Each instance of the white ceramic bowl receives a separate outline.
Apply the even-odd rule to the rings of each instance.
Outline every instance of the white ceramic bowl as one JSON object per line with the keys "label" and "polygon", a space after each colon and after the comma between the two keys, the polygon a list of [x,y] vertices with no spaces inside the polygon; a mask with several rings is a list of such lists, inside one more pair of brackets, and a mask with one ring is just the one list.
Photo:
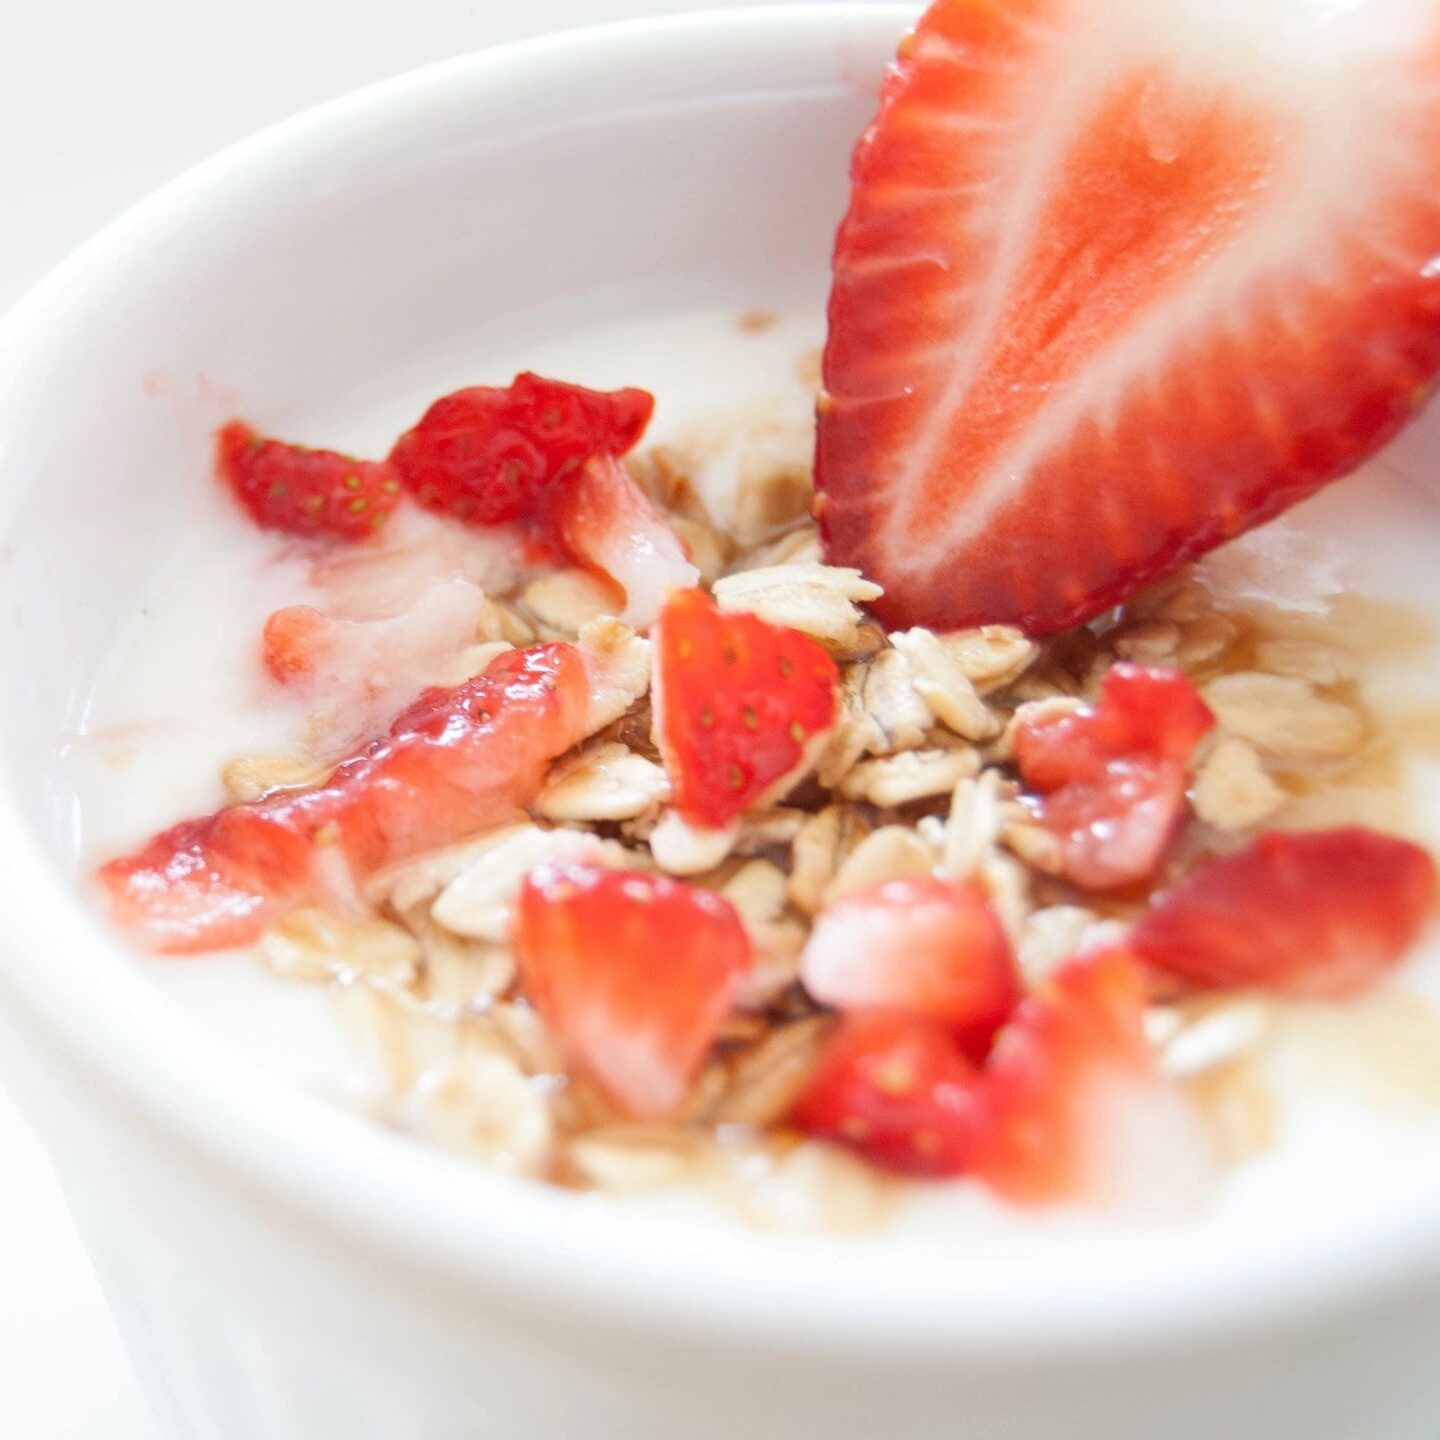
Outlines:
{"label": "white ceramic bowl", "polygon": [[961,1440],[1214,1439],[1421,1440],[1440,1415],[1440,1221],[1432,1197],[1352,1232],[1246,1244],[1201,1264],[1169,1235],[972,1257],[962,1268],[937,1245],[789,1239],[637,1222],[579,1198],[507,1182],[372,1128],[260,1074],[168,1005],[78,901],[69,809],[56,758],[122,597],[185,535],[187,485],[205,466],[217,384],[277,425],[346,395],[380,395],[395,366],[522,315],[599,317],[676,304],[819,303],[832,228],[845,199],[845,159],[910,9],[845,5],[740,12],[607,28],[483,53],[363,92],[272,130],[169,187],[104,233],[37,290],[0,328],[0,979],[10,1062],[51,1144],[73,1207],[160,1417],[183,1440],[353,1440],[578,1437],[871,1440],[876,1433]]}

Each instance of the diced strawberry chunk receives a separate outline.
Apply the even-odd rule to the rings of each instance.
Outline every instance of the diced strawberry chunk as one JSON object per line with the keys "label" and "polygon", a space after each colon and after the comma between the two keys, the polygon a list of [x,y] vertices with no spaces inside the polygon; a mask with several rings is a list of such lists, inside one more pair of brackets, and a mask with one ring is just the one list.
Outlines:
{"label": "diced strawberry chunk", "polygon": [[1212,1169],[1213,1151],[1202,1122],[1178,1091],[1158,1076],[1142,1026],[1145,996],[1140,968],[1126,952],[1112,949],[1082,955],[1059,967],[1021,1007],[997,1040],[986,1067],[977,1110],[976,1138],[971,1157],[972,1174],[1008,1200],[1026,1205],[1072,1201],[1131,1208],[1179,1208],[1191,1200]]}
{"label": "diced strawberry chunk", "polygon": [[284,909],[298,903],[346,903],[357,880],[383,865],[462,838],[512,819],[537,791],[549,762],[582,738],[588,699],[585,665],[576,649],[559,643],[500,655],[482,675],[455,688],[429,690],[396,718],[388,733],[339,765],[324,785],[310,790],[281,793],[176,825],[131,855],[111,861],[99,871],[116,920],[156,951],[188,953],[249,943]]}
{"label": "diced strawberry chunk", "polygon": [[311,449],[260,436],[246,423],[233,419],[216,433],[216,462],[219,475],[259,526],[300,536],[359,541],[375,534],[401,501],[401,487],[389,462],[365,462],[334,451]]}
{"label": "diced strawberry chunk", "polygon": [[1020,997],[1021,984],[1008,941],[985,897],[972,886],[927,877],[889,881],[836,902],[820,914],[802,952],[800,976],[808,991],[821,1002],[846,1012],[891,1011],[925,1018],[946,1027],[972,1059],[982,1060],[998,1027],[1006,1020]]}
{"label": "diced strawberry chunk", "polygon": [[1412,948],[1435,907],[1435,865],[1429,854],[1414,844],[1355,826],[1317,832],[1264,834],[1243,851],[1203,862],[1173,888],[1158,896],[1133,928],[1130,945],[1146,963],[1197,985],[1230,988],[1256,987],[1291,995],[1336,997],[1352,994],[1369,986],[1398,964]]}
{"label": "diced strawberry chunk", "polygon": [[751,964],[750,942],[735,910],[722,897],[667,877],[573,863],[542,867],[528,876],[519,894],[513,940],[521,974],[528,993],[571,1061],[584,1069],[632,1116],[653,1120],[673,1113],[706,1055],[731,1004],[737,979]]}
{"label": "diced strawberry chunk", "polygon": [[389,457],[404,485],[425,506],[472,524],[487,525],[540,518],[548,505],[554,485],[594,454],[622,455],[634,446],[646,428],[653,410],[653,397],[639,388],[600,392],[524,372],[509,387],[470,387],[435,400],[415,427],[398,439]]}
{"label": "diced strawberry chunk", "polygon": [[575,476],[556,488],[548,510],[548,521],[556,538],[575,560],[604,574],[620,586],[625,595],[625,606],[619,618],[636,629],[645,630],[655,621],[667,593],[696,585],[700,573],[690,561],[681,540],[620,463],[610,455],[600,455],[589,459]]}
{"label": "diced strawberry chunk", "polygon": [[1015,754],[1023,783],[1040,796],[1033,803],[1037,819],[1059,839],[1064,876],[1079,887],[1101,891],[1133,884],[1153,876],[1184,815],[1188,756],[1214,719],[1188,680],[1178,672],[1121,663],[1106,672],[1098,701],[1069,714],[1022,722],[1015,734]]}
{"label": "diced strawberry chunk", "polygon": [[288,685],[306,683],[313,678],[330,643],[336,623],[310,605],[293,605],[274,612],[267,618],[262,634],[262,657],[266,669],[277,682]]}
{"label": "diced strawberry chunk", "polygon": [[891,1013],[867,1013],[847,1017],[822,1052],[804,1090],[790,1112],[789,1121],[802,1132],[849,1146],[876,1164],[901,1173],[932,1177],[956,1176],[968,1170],[975,1142],[977,1075],[944,1026],[924,1018]]}
{"label": "diced strawberry chunk", "polygon": [[721,829],[750,807],[778,794],[801,772],[836,718],[838,670],[834,661],[815,641],[797,631],[770,624],[749,613],[724,613],[700,590],[684,590],[668,597],[655,628],[653,694],[658,742],[673,787],[675,807],[683,818],[698,827]]}

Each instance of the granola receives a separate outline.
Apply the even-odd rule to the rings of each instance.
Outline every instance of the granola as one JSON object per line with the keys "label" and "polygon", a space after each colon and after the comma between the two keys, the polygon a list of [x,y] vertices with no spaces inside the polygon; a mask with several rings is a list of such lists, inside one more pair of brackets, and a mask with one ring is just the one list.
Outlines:
{"label": "granola", "polygon": [[[743,710],[743,727],[788,733],[794,763],[722,823],[703,823],[686,807],[664,721],[677,702],[661,683],[660,633],[621,623],[625,594],[591,565],[544,569],[483,600],[474,634],[448,657],[436,680],[460,688],[554,640],[578,655],[585,677],[566,742],[545,757],[532,790],[459,838],[379,863],[333,908],[299,905],[270,923],[258,947],[263,964],[284,981],[331,987],[352,1023],[380,1115],[425,1139],[526,1177],[620,1193],[697,1182],[725,1195],[756,1224],[863,1229],[886,1214],[895,1185],[843,1147],[865,1132],[853,1114],[834,1124],[817,1112],[813,1086],[851,1022],[807,989],[826,912],[882,892],[911,898],[958,887],[983,912],[1010,979],[989,1001],[1016,1015],[1017,997],[1050,994],[1074,958],[1126,948],[1149,892],[1202,871],[1207,855],[1233,853],[1266,826],[1298,824],[1336,791],[1358,797],[1383,726],[1362,699],[1356,646],[1271,609],[1222,603],[1188,567],[1091,625],[1036,639],[1006,624],[943,633],[914,625],[887,631],[870,612],[882,589],[859,571],[823,562],[808,469],[778,430],[739,445],[734,492],[722,508],[708,504],[704,445],[657,446],[626,461],[660,523],[681,539],[719,617],[750,616],[806,639],[834,679],[831,719],[812,734],[777,711]],[[701,905],[691,918],[733,930],[747,963],[723,985],[723,1012],[703,1034],[679,1101],[662,1114],[642,1114],[564,1025],[527,964],[523,908],[533,877],[607,873],[651,921],[612,938],[656,987],[690,932],[667,921],[667,906]],[[1157,1071],[1201,1108],[1223,1158],[1237,1163],[1273,1142],[1276,1121],[1261,1059],[1273,1041],[1272,1007],[1249,1000],[1211,1002],[1174,974],[1149,990],[1145,1039]],[[1124,781],[1165,818],[1160,834],[1136,841],[1132,817],[1090,810],[1116,732],[1116,676],[1171,676],[1176,694],[1203,697],[1207,718],[1181,755],[1121,752]],[[223,785],[239,806],[325,789],[333,756],[246,756],[225,767]],[[1108,834],[1103,862],[1125,883],[1100,885],[1074,861],[1077,835]],[[943,1156],[922,1128],[916,1153],[890,1168],[938,1174]],[[577,1004],[600,1015],[628,983],[621,971]],[[642,1066],[668,1064],[657,1029]],[[596,937],[598,927],[577,910],[577,932]],[[915,1053],[884,1074],[899,1085]]]}

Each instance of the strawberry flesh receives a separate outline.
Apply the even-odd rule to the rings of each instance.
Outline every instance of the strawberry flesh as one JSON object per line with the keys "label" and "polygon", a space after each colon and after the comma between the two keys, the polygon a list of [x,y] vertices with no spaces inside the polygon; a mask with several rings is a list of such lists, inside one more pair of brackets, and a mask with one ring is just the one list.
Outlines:
{"label": "strawberry flesh", "polygon": [[700,578],[679,538],[617,459],[607,454],[589,458],[574,477],[555,488],[545,516],[554,538],[571,557],[613,581],[625,594],[621,620],[642,631],[655,621],[667,592],[694,586]]}
{"label": "strawberry flesh", "polygon": [[1384,976],[1409,953],[1432,912],[1435,899],[1435,867],[1431,856],[1414,844],[1355,826],[1324,831],[1264,834],[1245,850],[1203,862],[1173,888],[1158,896],[1132,930],[1131,947],[1147,964],[1199,986],[1262,989],[1297,996],[1340,997],[1361,991]]}
{"label": "strawberry flesh", "polygon": [[538,521],[544,516],[555,488],[593,454],[622,455],[634,446],[650,421],[654,402],[650,393],[632,388],[603,392],[526,373],[519,374],[509,387],[469,387],[435,400],[418,423],[397,441],[389,457],[404,486],[424,505],[470,524],[493,525],[511,521]]}
{"label": "strawberry flesh", "polygon": [[943,1025],[922,1017],[883,1012],[858,1014],[847,1018],[826,1045],[788,1119],[801,1132],[848,1146],[879,1166],[901,1173],[934,1178],[962,1175],[971,1165],[976,1140],[978,1075]]}
{"label": "strawberry flesh", "polygon": [[1356,465],[1408,421],[1440,366],[1440,159],[1440,16],[1432,4],[1369,0],[1316,13],[1312,0],[1276,0],[1261,23],[1213,0],[1152,0],[1140,25],[1134,7],[1109,0],[936,0],[905,43],[852,160],[852,199],[836,241],[816,457],[822,533],[831,560],[859,567],[886,588],[876,608],[888,625],[945,629],[1008,621],[1040,634],[1086,621],[1150,581],[1283,510]]}
{"label": "strawberry flesh", "polygon": [[579,862],[541,867],[526,877],[517,904],[513,942],[525,989],[571,1061],[593,1077],[632,1117],[655,1120],[674,1113],[731,1007],[736,982],[752,961],[749,939],[733,907],[720,896],[662,875],[613,870]]}
{"label": "strawberry flesh", "polygon": [[1068,714],[1021,721],[1015,732],[1016,759],[1023,783],[1037,795],[1031,802],[1036,818],[1058,839],[1064,876],[1082,889],[1105,890],[1132,885],[1153,876],[1184,815],[1189,755],[1215,721],[1189,680],[1178,672],[1120,663],[1107,670],[1097,701]]}
{"label": "strawberry flesh", "polygon": [[457,840],[512,819],[537,791],[550,762],[581,739],[588,696],[585,665],[575,648],[556,643],[500,655],[481,676],[451,689],[429,689],[395,719],[388,733],[340,764],[322,786],[241,804],[172,827],[129,856],[110,861],[99,871],[115,919],[153,949],[179,955],[252,943],[277,916],[296,904],[350,901],[355,883],[384,864]]}
{"label": "strawberry flesh", "polygon": [[801,955],[800,979],[814,999],[845,1012],[892,1011],[925,1018],[944,1026],[972,1059],[982,1060],[997,1029],[1014,1009],[1022,989],[1007,938],[983,894],[970,885],[925,877],[888,881],[841,900],[820,912]]}
{"label": "strawberry flesh", "polygon": [[1017,1204],[1036,1205],[1077,1201],[1109,1208],[1177,1209],[1189,1202],[1208,1177],[1215,1157],[1202,1122],[1180,1093],[1159,1076],[1143,1028],[1145,993],[1141,969],[1127,952],[1111,949],[1080,955],[1058,968],[1024,1001],[989,1056],[979,1094],[970,1172],[1003,1198]]}
{"label": "strawberry flesh", "polygon": [[231,420],[216,435],[216,467],[220,477],[260,527],[300,536],[354,541],[369,538],[384,524],[401,500],[401,487],[390,464],[362,461],[334,451],[312,449],[262,437],[243,421]]}
{"label": "strawberry flesh", "polygon": [[675,808],[685,820],[699,827],[721,829],[749,808],[779,791],[805,764],[836,716],[838,672],[834,659],[810,637],[746,613],[723,613],[701,590],[673,592],[664,605],[654,631],[654,694],[658,743],[672,784]]}

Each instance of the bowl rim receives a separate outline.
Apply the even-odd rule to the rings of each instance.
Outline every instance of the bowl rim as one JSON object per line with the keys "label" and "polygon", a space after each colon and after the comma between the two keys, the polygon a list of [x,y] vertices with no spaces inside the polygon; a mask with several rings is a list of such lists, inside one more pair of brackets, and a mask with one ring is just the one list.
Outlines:
{"label": "bowl rim", "polygon": [[[280,1079],[214,1042],[133,966],[31,836],[0,766],[0,876],[8,907],[0,950],[0,988],[60,1061],[113,1103],[275,1212],[345,1240],[350,1248],[414,1266],[430,1284],[533,1306],[555,1303],[571,1317],[833,1353],[837,1348],[915,1358],[958,1350],[1028,1364],[1039,1355],[1093,1356],[1124,1342],[1134,1349],[1302,1319],[1435,1283],[1440,1271],[1440,1220],[1416,1214],[1331,1253],[1283,1253],[1264,1266],[1219,1266],[1204,1274],[1149,1272],[1142,1260],[1099,1291],[1093,1280],[1067,1285],[1023,1266],[1010,1283],[956,1283],[931,1242],[904,1263],[868,1259],[864,1242],[669,1228],[573,1195],[514,1181],[408,1142]],[[591,26],[477,51],[362,88],[265,129],[173,180],[112,223],[33,288],[0,322],[0,420],[7,378],[36,344],[51,343],[75,297],[104,290],[108,280],[243,191],[249,179],[281,164],[304,164],[346,141],[356,124],[401,123],[416,97],[451,106],[478,85],[522,86],[607,63],[643,45],[656,66],[696,59],[715,47],[802,46],[839,35],[869,44],[897,38],[916,13],[911,5],[838,2],[724,10]],[[26,958],[65,955],[63,966]]]}

